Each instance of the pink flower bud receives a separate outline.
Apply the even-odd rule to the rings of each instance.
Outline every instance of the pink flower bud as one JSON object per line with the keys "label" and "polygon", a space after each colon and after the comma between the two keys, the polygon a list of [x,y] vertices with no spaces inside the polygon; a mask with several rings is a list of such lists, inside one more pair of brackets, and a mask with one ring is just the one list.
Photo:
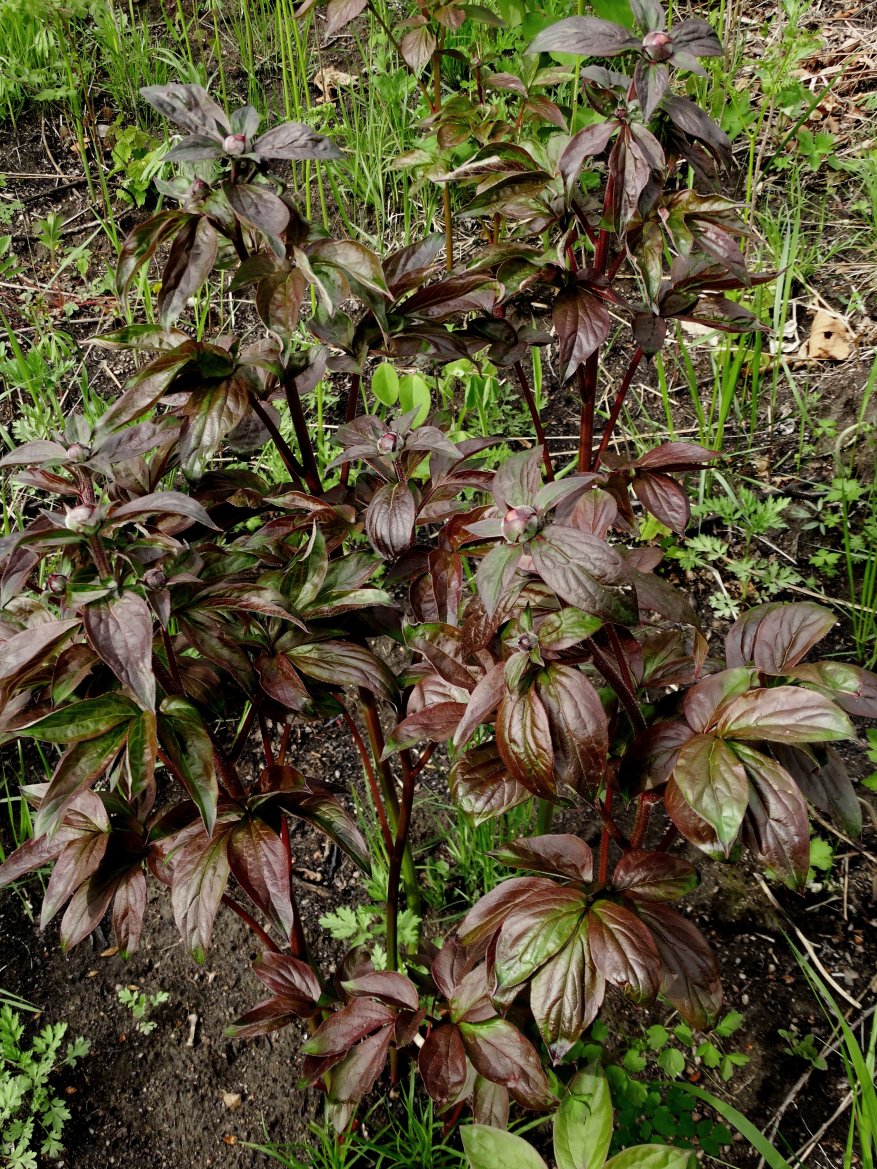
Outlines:
{"label": "pink flower bud", "polygon": [[381,453],[388,454],[399,450],[402,445],[402,439],[400,435],[393,431],[389,431],[382,435],[378,441],[378,447]]}
{"label": "pink flower bud", "polygon": [[659,31],[653,31],[646,34],[643,39],[642,46],[648,57],[655,62],[662,62],[668,60],[672,53],[672,40],[669,34]]}
{"label": "pink flower bud", "polygon": [[227,136],[223,142],[223,148],[226,154],[235,157],[243,155],[246,149],[246,136],[242,134],[233,134]]}
{"label": "pink flower bud", "polygon": [[98,509],[88,505],[80,505],[66,511],[65,526],[72,531],[87,534],[96,532],[100,519]]}
{"label": "pink flower bud", "polygon": [[67,448],[67,455],[71,460],[78,461],[84,461],[88,459],[92,453],[90,448],[84,444],[76,442]]}
{"label": "pink flower bud", "polygon": [[47,580],[47,586],[50,593],[56,596],[61,596],[66,592],[67,582],[67,577],[59,573],[51,573]]}
{"label": "pink flower bud", "polygon": [[514,544],[531,538],[538,529],[538,514],[532,506],[517,506],[509,509],[502,521],[502,534],[507,543]]}
{"label": "pink flower bud", "polygon": [[167,582],[167,578],[165,572],[160,568],[151,568],[144,575],[144,584],[151,590],[158,590],[163,588]]}
{"label": "pink flower bud", "polygon": [[517,646],[520,651],[528,653],[535,649],[538,644],[538,640],[533,633],[527,632],[520,635],[517,641]]}

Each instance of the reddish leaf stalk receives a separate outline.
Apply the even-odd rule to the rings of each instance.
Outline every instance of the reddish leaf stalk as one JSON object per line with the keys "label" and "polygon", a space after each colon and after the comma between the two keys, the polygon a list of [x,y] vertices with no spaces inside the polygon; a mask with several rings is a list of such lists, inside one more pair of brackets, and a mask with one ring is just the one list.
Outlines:
{"label": "reddish leaf stalk", "polygon": [[542,448],[546,477],[549,481],[553,481],[555,477],[544,430],[536,403],[524,369],[520,361],[516,361],[513,366],[528,410],[534,427],[537,439]]}
{"label": "reddish leaf stalk", "polygon": [[632,677],[627,659],[614,625],[608,623],[606,630],[619,666],[622,680],[633,706],[636,710],[635,722],[639,730],[645,730],[645,722],[636,699],[636,686]]}
{"label": "reddish leaf stalk", "polygon": [[270,415],[264,408],[261,402],[254,398],[252,402],[254,411],[268,431],[274,443],[283,464],[293,481],[304,491],[304,485],[303,481],[304,469],[295,457]]}
{"label": "reddish leaf stalk", "polygon": [[388,969],[396,971],[399,967],[398,934],[398,921],[400,882],[403,862],[408,843],[415,786],[415,776],[411,761],[410,751],[404,749],[400,754],[403,779],[402,792],[395,838],[390,858],[388,877],[386,932]]}
{"label": "reddish leaf stalk", "polygon": [[614,796],[614,789],[607,785],[606,796],[602,802],[603,826],[601,834],[599,858],[598,881],[600,885],[605,885],[607,879],[608,867],[609,842],[611,833],[610,825],[612,821],[611,815]]}
{"label": "reddish leaf stalk", "polygon": [[[400,807],[395,780],[388,760],[382,758],[385,745],[385,741],[375,698],[370,691],[360,689],[359,693],[370,746],[380,780],[389,824],[394,832],[397,830]],[[406,897],[409,907],[416,912],[420,906],[420,891],[412,853],[406,842],[403,859],[402,874],[406,889]]]}
{"label": "reddish leaf stalk", "polygon": [[184,688],[179,670],[178,664],[174,650],[172,640],[166,628],[162,627],[161,632],[162,643],[168,660],[168,666],[171,678],[178,694],[184,694]]}
{"label": "reddish leaf stalk", "polygon": [[216,743],[213,733],[207,729],[213,744],[214,760],[220,777],[229,795],[234,799],[242,802],[246,800],[246,792],[237,772],[235,765],[228,760],[221,749]]}
{"label": "reddish leaf stalk", "polygon": [[373,804],[377,815],[388,856],[392,853],[393,837],[389,827],[376,776],[368,750],[356,724],[346,707],[343,707],[343,715],[360,756],[367,779]]}
{"label": "reddish leaf stalk", "polygon": [[598,359],[598,352],[594,352],[587,359],[584,366],[578,365],[576,372],[577,382],[582,401],[580,420],[578,459],[577,468],[579,472],[588,472],[591,468],[591,456],[593,445],[594,417],[597,385]]}
{"label": "reddish leaf stalk", "polygon": [[265,947],[272,952],[279,953],[280,949],[267,932],[263,929],[249,912],[228,894],[224,893],[220,900],[236,914],[260,940]]}
{"label": "reddish leaf stalk", "polygon": [[88,544],[100,577],[102,581],[106,581],[112,577],[112,572],[101,537],[97,533],[88,537]]}
{"label": "reddish leaf stalk", "polygon": [[641,848],[645,839],[651,811],[654,805],[659,802],[660,796],[654,792],[643,792],[638,798],[638,804],[632,832],[630,839],[630,849],[637,849]]}
{"label": "reddish leaf stalk", "polygon": [[306,421],[300,396],[288,371],[285,371],[282,382],[298,443],[303,473],[309,489],[314,494],[320,495],[323,489],[316,458]]}
{"label": "reddish leaf stalk", "polygon": [[[353,421],[355,417],[361,388],[361,374],[352,372],[348,392],[345,416],[345,420],[348,424]],[[341,485],[346,487],[349,481],[350,465],[347,461],[341,464],[340,480]]]}
{"label": "reddish leaf stalk", "polygon": [[239,221],[235,219],[233,231],[230,236],[231,241],[238,257],[242,262],[248,260],[250,255],[243,238],[243,234],[241,225]]}
{"label": "reddish leaf stalk", "polygon": [[280,766],[285,765],[291,732],[291,726],[287,723],[283,729],[277,761]]}
{"label": "reddish leaf stalk", "polygon": [[382,758],[385,745],[385,741],[375,698],[368,690],[360,689],[359,694],[370,747],[380,778],[385,803],[390,822],[395,830],[399,808],[399,802],[395,784],[389,762]]}
{"label": "reddish leaf stalk", "polygon": [[591,469],[596,471],[599,467],[602,458],[608,448],[629,388],[638,367],[645,353],[641,347],[637,347],[625,373],[620,387],[612,406],[608,420],[602,434],[600,443],[593,460]]}
{"label": "reddish leaf stalk", "polygon": [[229,758],[232,762],[236,763],[239,758],[251,730],[256,717],[256,709],[255,704],[251,704],[242,724],[234,740],[229,753]]}
{"label": "reddish leaf stalk", "polygon": [[434,754],[437,744],[431,742],[421,754],[417,761],[413,766],[412,771],[412,777],[417,778]]}
{"label": "reddish leaf stalk", "polygon": [[274,756],[271,744],[270,735],[268,729],[267,722],[262,711],[260,709],[257,716],[259,725],[263,751],[266,763],[269,767],[274,765]]}
{"label": "reddish leaf stalk", "polygon": [[613,689],[638,732],[644,730],[646,726],[643,716],[635,699],[608,657],[596,646],[592,642],[591,647],[592,658],[600,671]]}

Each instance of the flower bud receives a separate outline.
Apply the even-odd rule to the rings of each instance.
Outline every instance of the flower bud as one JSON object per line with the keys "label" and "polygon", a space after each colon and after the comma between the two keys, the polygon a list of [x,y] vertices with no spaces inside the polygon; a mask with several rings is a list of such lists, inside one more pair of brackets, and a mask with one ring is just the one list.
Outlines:
{"label": "flower bud", "polygon": [[144,583],[149,590],[160,590],[167,584],[167,578],[165,572],[159,567],[148,569],[144,576]]}
{"label": "flower bud", "polygon": [[51,573],[47,579],[47,586],[50,593],[56,596],[64,595],[67,587],[67,577],[59,573]]}
{"label": "flower bud", "polygon": [[223,142],[223,148],[226,154],[235,157],[243,155],[246,149],[246,136],[242,134],[233,134],[227,136]]}
{"label": "flower bud", "polygon": [[85,534],[93,534],[100,525],[100,514],[97,508],[89,505],[80,505],[66,511],[65,524],[68,530]]}
{"label": "flower bud", "polygon": [[401,437],[397,432],[389,431],[382,435],[378,441],[378,448],[381,453],[386,454],[392,453],[400,449],[403,441]]}
{"label": "flower bud", "polygon": [[202,179],[196,178],[193,182],[191,187],[190,194],[190,199],[202,200],[210,193],[210,185]]}
{"label": "flower bud", "polygon": [[663,62],[669,59],[672,53],[672,39],[668,33],[660,31],[653,31],[646,34],[643,39],[642,46],[648,57],[655,62]]}
{"label": "flower bud", "polygon": [[67,449],[67,455],[71,460],[79,462],[87,460],[91,455],[91,448],[82,443],[77,442],[70,445]]}
{"label": "flower bud", "polygon": [[517,647],[521,652],[529,653],[538,646],[538,638],[532,632],[525,632],[520,635],[517,640]]}
{"label": "flower bud", "polygon": [[509,509],[502,521],[502,534],[507,543],[513,544],[532,538],[538,529],[538,514],[532,506],[517,506]]}

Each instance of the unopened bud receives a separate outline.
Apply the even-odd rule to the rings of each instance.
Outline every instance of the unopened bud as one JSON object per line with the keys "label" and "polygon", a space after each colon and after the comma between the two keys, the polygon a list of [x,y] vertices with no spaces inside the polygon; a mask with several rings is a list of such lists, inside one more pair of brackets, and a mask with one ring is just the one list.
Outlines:
{"label": "unopened bud", "polygon": [[80,462],[88,459],[91,455],[91,448],[82,443],[76,442],[67,448],[67,455],[71,460]]}
{"label": "unopened bud", "polygon": [[190,198],[195,199],[204,199],[210,191],[210,185],[202,179],[196,178],[192,184],[190,192]]}
{"label": "unopened bud", "polygon": [[519,650],[523,652],[530,653],[538,644],[538,640],[534,634],[528,632],[522,634],[518,637],[517,644]]}
{"label": "unopened bud", "polygon": [[49,592],[56,596],[62,595],[66,592],[67,584],[67,577],[59,573],[51,573],[47,580],[47,585]]}
{"label": "unopened bud", "polygon": [[672,39],[668,33],[660,31],[651,31],[644,36],[642,44],[644,50],[650,59],[655,62],[662,62],[668,60],[672,53]]}
{"label": "unopened bud", "polygon": [[144,575],[144,584],[151,590],[160,590],[167,584],[167,578],[165,572],[160,568],[151,568]]}
{"label": "unopened bud", "polygon": [[538,514],[532,506],[517,506],[509,509],[502,521],[502,534],[507,543],[513,544],[529,539],[536,534],[538,527]]}
{"label": "unopened bud", "polygon": [[80,505],[67,511],[65,518],[65,526],[71,531],[89,534],[97,530],[100,520],[98,509],[88,505]]}
{"label": "unopened bud", "polygon": [[242,134],[233,134],[227,136],[223,142],[223,148],[226,154],[235,157],[243,155],[246,149],[246,136]]}
{"label": "unopened bud", "polygon": [[402,445],[402,438],[397,432],[389,431],[382,435],[378,441],[378,447],[381,453],[392,453],[398,450]]}

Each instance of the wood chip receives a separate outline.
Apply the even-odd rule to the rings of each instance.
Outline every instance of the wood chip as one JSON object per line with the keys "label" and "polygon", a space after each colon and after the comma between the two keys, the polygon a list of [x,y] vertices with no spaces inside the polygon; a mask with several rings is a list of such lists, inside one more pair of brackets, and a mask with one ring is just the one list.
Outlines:
{"label": "wood chip", "polygon": [[340,70],[332,66],[323,66],[314,76],[314,85],[320,90],[320,96],[317,100],[316,104],[330,103],[334,101],[333,91],[337,91],[340,87],[347,87],[357,84],[358,77]]}
{"label": "wood chip", "polygon": [[813,360],[845,361],[852,352],[854,337],[843,319],[820,309],[816,311],[809,336],[799,352],[799,356]]}
{"label": "wood chip", "polygon": [[233,1112],[238,1110],[241,1106],[242,1102],[242,1098],[240,1093],[228,1092],[224,1092],[222,1095],[223,1102],[228,1109]]}
{"label": "wood chip", "polygon": [[102,958],[109,958],[114,956],[118,954],[118,946],[112,945],[101,951],[100,956]]}

